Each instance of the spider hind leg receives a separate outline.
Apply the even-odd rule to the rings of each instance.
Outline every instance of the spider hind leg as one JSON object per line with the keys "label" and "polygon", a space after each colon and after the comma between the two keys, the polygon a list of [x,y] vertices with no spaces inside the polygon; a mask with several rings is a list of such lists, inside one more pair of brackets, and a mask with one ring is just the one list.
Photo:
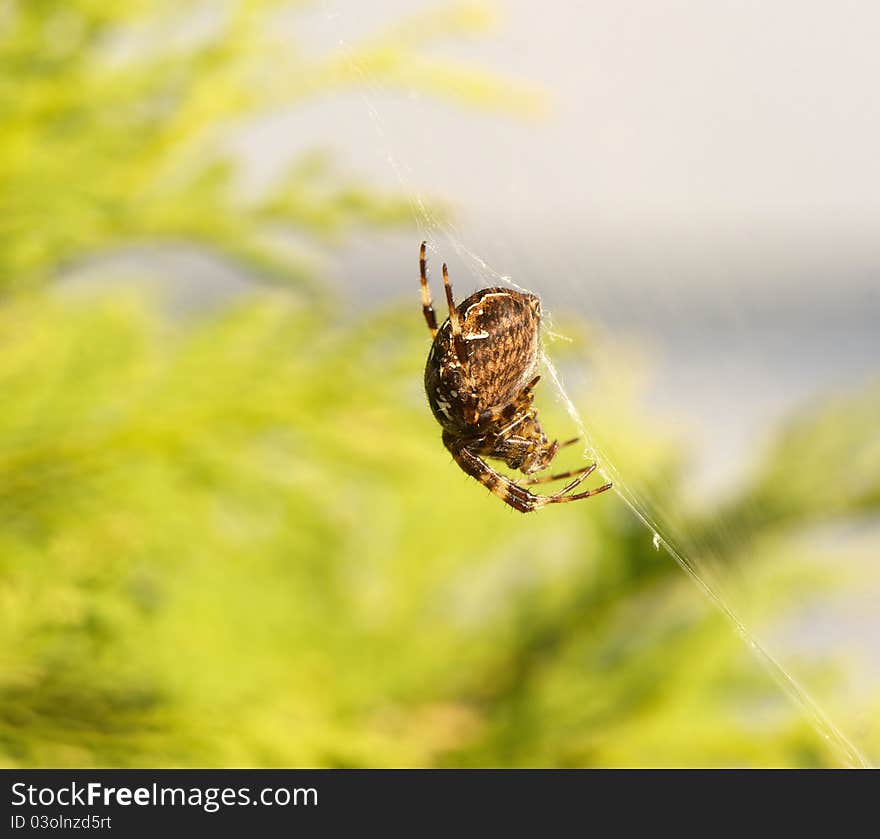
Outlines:
{"label": "spider hind leg", "polygon": [[522,483],[529,486],[539,484],[548,483],[577,476],[577,482],[563,490],[561,492],[571,489],[591,474],[598,467],[594,462],[584,467],[549,475],[530,477]]}
{"label": "spider hind leg", "polygon": [[438,329],[437,322],[430,291],[427,280],[426,246],[426,242],[422,241],[420,248],[420,260],[419,258],[420,270],[421,298],[423,313],[428,327],[431,332],[432,337],[436,336]]}

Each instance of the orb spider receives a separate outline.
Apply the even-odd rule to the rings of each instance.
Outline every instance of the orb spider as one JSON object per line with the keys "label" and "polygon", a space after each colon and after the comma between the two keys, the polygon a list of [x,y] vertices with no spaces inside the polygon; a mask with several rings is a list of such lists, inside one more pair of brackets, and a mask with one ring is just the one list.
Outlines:
{"label": "orb spider", "polygon": [[[449,317],[438,327],[427,279],[425,241],[420,246],[420,277],[423,314],[433,339],[425,370],[425,388],[431,410],[443,430],[442,441],[460,468],[513,508],[524,513],[552,504],[586,499],[612,488],[610,483],[588,491],[572,492],[597,468],[594,462],[579,470],[532,477],[519,483],[491,468],[483,458],[497,459],[529,476],[548,468],[560,448],[573,444],[577,439],[549,442],[542,429],[533,402],[538,358],[541,306],[538,296],[501,287],[490,287],[475,292],[456,307],[446,265],[441,266]],[[574,478],[561,490],[551,495],[534,495],[526,486]]]}

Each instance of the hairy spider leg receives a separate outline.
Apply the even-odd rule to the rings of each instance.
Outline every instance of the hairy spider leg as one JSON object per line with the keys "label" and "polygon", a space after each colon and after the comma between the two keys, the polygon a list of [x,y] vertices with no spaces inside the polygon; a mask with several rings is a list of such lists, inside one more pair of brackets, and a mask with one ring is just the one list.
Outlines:
{"label": "hairy spider leg", "polygon": [[458,314],[454,301],[452,288],[449,279],[447,265],[443,262],[442,271],[444,289],[448,307],[451,332],[453,344],[459,364],[463,364],[466,359],[464,352],[461,323]]}
{"label": "hairy spider leg", "polygon": [[[454,302],[452,289],[449,279],[447,265],[443,263],[442,270],[444,289],[448,307],[452,344],[462,375],[467,392],[473,400],[473,383],[468,373],[467,360],[467,351],[462,333],[462,328],[457,309]],[[472,425],[476,425],[480,419],[480,415],[475,406],[465,409],[464,415],[465,421]]]}
{"label": "hairy spider leg", "polygon": [[[597,466],[594,462],[581,470],[570,470],[572,471],[527,480],[523,483],[530,485],[549,482],[573,476],[576,476],[574,480],[570,482],[561,490],[554,494],[556,496],[563,496],[568,494],[594,472]],[[612,487],[612,483],[608,483],[591,491],[591,494],[597,494],[606,491]]]}
{"label": "hairy spider leg", "polygon": [[595,470],[597,464],[593,463],[584,468],[575,469],[568,471],[545,476],[531,477],[523,481],[523,484],[528,485],[547,483],[572,477],[577,475],[585,477]]}
{"label": "hairy spider leg", "polygon": [[[582,469],[576,469],[565,472],[545,476],[531,477],[523,482],[527,485],[531,485],[551,482],[578,475],[583,475],[577,482],[578,483],[591,472],[596,468],[596,464],[592,464],[586,467],[586,472]],[[550,455],[547,463],[552,460],[560,449],[571,445],[578,442],[579,438],[575,437],[560,443],[554,440],[550,447]]]}
{"label": "hairy spider leg", "polygon": [[552,503],[565,503],[587,498],[609,489],[611,485],[605,485],[597,489],[574,494],[557,494],[549,496],[536,496],[523,487],[518,485],[509,478],[495,471],[484,461],[468,449],[467,444],[444,432],[443,442],[461,469],[466,473],[480,482],[507,504],[520,512],[527,513]]}
{"label": "hairy spider leg", "polygon": [[422,241],[420,248],[420,271],[421,297],[423,312],[427,325],[431,333],[432,337],[436,336],[438,328],[431,295],[427,280],[426,261],[426,242]]}
{"label": "hairy spider leg", "polygon": [[508,436],[510,432],[525,421],[525,420],[530,418],[528,414],[522,414],[514,419],[495,434],[499,438],[504,438]]}

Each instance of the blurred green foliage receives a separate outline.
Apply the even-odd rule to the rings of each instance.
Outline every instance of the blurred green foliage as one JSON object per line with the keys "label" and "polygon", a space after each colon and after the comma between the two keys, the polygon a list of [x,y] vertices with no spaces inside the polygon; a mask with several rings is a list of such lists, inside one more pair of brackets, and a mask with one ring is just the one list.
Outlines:
{"label": "blurred green foliage", "polygon": [[[737,637],[615,497],[523,518],[499,504],[452,465],[419,393],[425,340],[416,309],[388,313],[348,329],[332,324],[303,300],[277,293],[195,324],[170,324],[139,299],[29,300],[7,305],[0,316],[0,382],[6,406],[0,420],[0,756],[12,765],[826,765],[836,758],[757,666]],[[631,438],[647,470],[670,491],[669,452],[644,432]],[[757,575],[768,555],[757,552],[748,566]],[[773,483],[777,498],[788,498],[787,484]]]}
{"label": "blurred green foliage", "polygon": [[[833,765],[838,756],[793,708],[722,619],[614,495],[521,517],[490,497],[451,463],[420,392],[426,338],[417,305],[375,313],[361,324],[340,325],[306,287],[261,292],[231,308],[193,320],[173,319],[155,301],[123,293],[77,296],[46,285],[69,261],[134,240],[184,239],[232,256],[251,274],[303,278],[296,259],[271,248],[266,227],[276,223],[331,241],[354,226],[402,222],[406,202],[351,183],[328,166],[301,159],[269,194],[245,200],[234,188],[235,162],[219,153],[229,121],[353,81],[349,59],[316,59],[270,37],[271,2],[228,3],[220,24],[189,43],[173,37],[179,3],[42,2],[4,3],[0,55],[0,280],[6,293],[0,314],[0,764],[14,766],[206,766]],[[792,539],[818,517],[876,510],[879,498],[873,425],[880,399],[873,394],[802,421],[765,459],[765,469],[730,507],[742,530],[740,563],[765,592],[817,585]],[[497,82],[426,61],[400,45],[461,32],[482,22],[473,10],[457,9],[407,23],[353,51],[386,84],[404,78],[466,102],[524,104]],[[589,413],[616,441],[618,464],[638,463],[640,479],[676,505],[681,452],[638,421],[633,401],[623,398]],[[867,464],[831,506],[814,501],[810,453]],[[545,394],[546,425],[562,429],[566,421]],[[689,523],[708,540],[716,532],[695,514]]]}
{"label": "blurred green foliage", "polygon": [[435,41],[482,30],[491,20],[477,8],[463,5],[419,15],[330,54],[317,54],[299,41],[289,13],[306,4],[279,0],[216,0],[185,4],[163,0],[108,3],[97,0],[8,1],[0,7],[0,290],[40,285],[64,266],[103,249],[137,241],[187,241],[242,263],[253,278],[305,280],[311,266],[284,235],[293,232],[333,242],[356,226],[394,225],[411,218],[407,197],[370,188],[339,168],[320,150],[293,160],[285,174],[267,190],[255,194],[236,178],[235,132],[249,121],[314,97],[370,82],[390,87],[407,84],[463,104],[523,112],[539,106],[538,95],[480,72],[426,56]]}

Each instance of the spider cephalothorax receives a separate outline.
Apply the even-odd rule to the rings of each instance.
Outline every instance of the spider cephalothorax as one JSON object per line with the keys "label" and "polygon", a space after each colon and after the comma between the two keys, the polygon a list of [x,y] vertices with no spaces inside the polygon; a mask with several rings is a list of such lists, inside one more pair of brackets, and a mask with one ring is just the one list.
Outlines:
{"label": "spider cephalothorax", "polygon": [[480,290],[455,306],[445,263],[443,277],[449,316],[438,329],[426,275],[425,242],[419,251],[423,314],[434,339],[425,368],[425,386],[431,410],[443,429],[443,442],[461,468],[514,508],[525,513],[551,503],[560,503],[586,498],[609,489],[611,484],[579,493],[571,492],[597,467],[593,463],[579,470],[529,479],[522,483],[530,485],[573,477],[569,484],[553,495],[539,496],[488,466],[483,458],[494,458],[528,475],[547,468],[560,448],[576,441],[549,442],[542,429],[533,404],[539,346],[541,308],[538,296],[502,287],[493,287]]}

